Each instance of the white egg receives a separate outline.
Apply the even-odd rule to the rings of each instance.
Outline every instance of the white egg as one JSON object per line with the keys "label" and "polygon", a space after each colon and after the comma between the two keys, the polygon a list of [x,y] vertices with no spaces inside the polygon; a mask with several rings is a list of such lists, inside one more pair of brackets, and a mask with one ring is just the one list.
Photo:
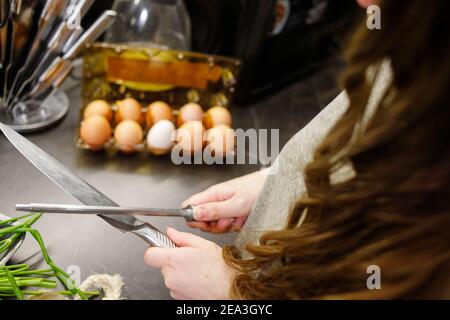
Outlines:
{"label": "white egg", "polygon": [[161,120],[156,123],[149,131],[147,137],[147,144],[150,151],[156,154],[164,154],[168,152],[173,147],[176,128],[172,122],[168,120]]}

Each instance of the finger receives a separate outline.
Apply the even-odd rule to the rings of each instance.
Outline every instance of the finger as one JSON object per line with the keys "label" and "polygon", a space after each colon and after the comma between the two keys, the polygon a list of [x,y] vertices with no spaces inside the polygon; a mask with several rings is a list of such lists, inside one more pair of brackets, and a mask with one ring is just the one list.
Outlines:
{"label": "finger", "polygon": [[209,230],[209,223],[207,222],[189,222],[186,224],[192,228],[196,228],[201,230],[205,230],[205,231]]}
{"label": "finger", "polygon": [[[228,227],[222,224],[218,226],[217,222],[190,222],[189,224],[192,228],[196,228],[202,231],[211,233],[216,234],[218,234],[228,232],[232,225],[227,223]],[[228,219],[222,219],[224,222],[230,220]]]}
{"label": "finger", "polygon": [[147,249],[144,255],[144,262],[148,265],[152,267],[160,269],[161,268],[167,263],[170,253],[170,249],[152,247],[148,249]]}
{"label": "finger", "polygon": [[219,190],[215,188],[210,188],[206,190],[191,197],[183,202],[182,207],[185,207],[189,205],[193,205],[194,206],[199,205],[204,203],[222,201],[226,200],[230,198],[234,195],[234,191],[230,190],[223,189]]}
{"label": "finger", "polygon": [[198,229],[204,232],[210,232],[211,228],[209,224],[209,223],[205,222],[207,223],[202,223],[198,225],[192,227]]}
{"label": "finger", "polygon": [[210,221],[212,222],[208,222],[209,228],[211,230],[215,229],[217,224],[217,221]]}
{"label": "finger", "polygon": [[232,218],[228,219],[224,219],[218,220],[216,225],[216,229],[220,229],[227,230],[233,224],[236,219],[235,218]]}
{"label": "finger", "polygon": [[212,227],[211,225],[210,228],[209,232],[217,234],[224,233],[228,232],[230,229],[235,219],[233,218],[229,219],[222,219],[216,222],[217,223],[212,223]]}
{"label": "finger", "polygon": [[188,206],[189,205],[195,206],[203,203],[212,201],[216,201],[213,193],[207,190],[200,193],[196,194],[185,200],[182,204],[182,208],[184,208]]}
{"label": "finger", "polygon": [[204,232],[213,233],[224,233],[215,231],[216,226],[216,222],[195,222],[197,223],[192,223],[195,225],[192,227],[200,230]]}
{"label": "finger", "polygon": [[233,198],[228,200],[219,202],[215,202],[205,203],[200,205],[195,208],[194,212],[194,216],[195,220],[200,221],[216,221],[221,219],[232,218],[236,217],[236,211],[239,210],[238,206]]}
{"label": "finger", "polygon": [[180,232],[172,228],[168,228],[167,233],[167,234],[172,241],[180,247],[189,247],[202,248],[209,244],[210,242],[198,236],[194,235],[190,233],[186,233]]}

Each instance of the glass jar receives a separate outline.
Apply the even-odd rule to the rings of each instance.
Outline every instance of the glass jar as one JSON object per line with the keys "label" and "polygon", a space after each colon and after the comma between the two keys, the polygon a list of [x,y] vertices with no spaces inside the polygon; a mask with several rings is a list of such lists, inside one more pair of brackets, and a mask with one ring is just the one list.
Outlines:
{"label": "glass jar", "polygon": [[116,0],[112,9],[116,11],[118,15],[115,21],[107,31],[105,38],[106,42],[123,43],[151,47],[160,47],[187,51],[191,49],[191,24],[189,16],[183,0]]}

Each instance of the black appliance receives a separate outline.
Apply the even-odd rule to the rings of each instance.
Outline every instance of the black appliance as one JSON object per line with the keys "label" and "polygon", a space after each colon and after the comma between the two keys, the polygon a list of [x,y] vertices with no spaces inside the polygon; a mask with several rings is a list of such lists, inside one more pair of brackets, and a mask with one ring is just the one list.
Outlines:
{"label": "black appliance", "polygon": [[194,50],[210,53],[232,56],[243,60],[244,62],[236,97],[237,102],[245,103],[282,86],[319,67],[329,59],[335,58],[345,36],[356,20],[363,13],[357,5],[355,0],[185,0],[192,19]]}

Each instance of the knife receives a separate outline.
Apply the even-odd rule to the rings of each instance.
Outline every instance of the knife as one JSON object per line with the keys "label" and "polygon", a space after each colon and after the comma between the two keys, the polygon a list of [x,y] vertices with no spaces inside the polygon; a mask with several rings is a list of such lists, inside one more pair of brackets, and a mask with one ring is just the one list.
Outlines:
{"label": "knife", "polygon": [[73,2],[69,5],[69,9],[65,18],[69,23],[70,24],[78,26],[79,23],[83,18],[92,6],[94,4],[95,0],[79,0],[78,2],[72,1]]}
{"label": "knife", "polygon": [[1,88],[4,82],[5,75],[7,64],[7,52],[8,44],[7,46],[8,38],[8,30],[7,23],[8,25],[8,21],[7,19],[6,24],[6,25],[0,28],[0,96],[2,96],[4,101],[5,98],[3,92]]}
{"label": "knife", "polygon": [[[0,128],[8,139],[22,155],[51,180],[75,199],[85,205],[119,207],[116,203],[90,185],[85,181],[71,172],[55,159],[41,149],[25,138],[4,124],[0,122]],[[133,233],[145,241],[152,246],[170,248],[175,248],[176,246],[168,237],[157,229],[152,225],[129,215],[120,215],[112,216],[98,215],[98,216],[123,233]]]}
{"label": "knife", "polygon": [[54,60],[62,53],[62,49],[65,44],[69,39],[74,31],[66,22],[63,22],[58,28],[48,43],[47,50],[40,59],[40,60],[28,78],[21,84],[19,89],[17,90],[16,97],[20,97],[28,91],[26,89],[30,87],[32,83],[36,81],[40,74],[49,67]]}
{"label": "knife", "polygon": [[[25,94],[21,97],[22,101],[38,101],[36,102],[44,101],[48,97],[61,86],[65,79],[69,76],[73,69],[71,64],[62,64],[59,68],[54,71],[47,79],[44,79],[36,85],[32,91]],[[22,106],[19,104],[14,104],[12,109],[14,114],[15,108],[19,108]],[[39,106],[38,102],[35,106]]]}
{"label": "knife", "polygon": [[6,99],[8,106],[15,95],[17,88],[17,86],[25,81],[34,69],[39,61],[39,58],[45,53],[46,49],[47,38],[48,36],[62,18],[62,15],[70,0],[53,1],[55,0],[46,0],[46,4],[40,16],[35,36],[28,54],[21,68],[16,72],[14,80],[9,88],[9,92]]}
{"label": "knife", "polygon": [[58,204],[42,204],[33,203],[29,204],[16,204],[16,211],[27,212],[44,213],[67,214],[88,214],[116,215],[136,215],[149,216],[172,217],[182,217],[189,221],[195,221],[194,216],[194,208],[190,206],[182,209],[160,209],[150,208],[128,207],[117,207],[95,206],[60,205]]}
{"label": "knife", "polygon": [[73,31],[71,35],[64,45],[62,49],[62,53],[65,54],[78,40],[83,33],[84,32],[84,28],[80,26],[77,26]]}
{"label": "knife", "polygon": [[71,37],[73,33],[77,31],[76,27],[72,27],[68,22],[62,22],[58,28],[55,31],[49,41],[47,47],[47,52],[44,53],[44,55],[36,69],[33,73],[33,75],[40,74],[47,68],[51,61],[53,61],[58,55],[62,54],[64,47]]}
{"label": "knife", "polygon": [[[69,70],[69,74],[73,67],[72,60],[76,58],[86,46],[91,45],[111,24],[114,20],[117,14],[115,11],[107,10],[101,16],[85,33],[81,35],[69,50],[65,53],[63,57],[58,56],[47,68],[41,75],[31,91],[22,96],[23,100],[29,99],[27,98],[35,95],[39,92],[43,92],[50,93],[53,89],[53,87],[57,88],[58,84],[54,83],[54,84],[48,81],[53,75],[61,70]],[[19,92],[23,90],[23,84],[19,91]]]}
{"label": "knife", "polygon": [[0,28],[3,28],[6,24],[9,18],[10,8],[10,0],[0,0]]}
{"label": "knife", "polygon": [[20,45],[20,41],[17,38],[19,34],[18,29],[22,24],[21,19],[23,19],[23,13],[21,12],[22,6],[22,0],[11,1],[10,17],[11,25],[10,23],[11,29],[11,39],[7,39],[10,43],[9,54],[9,59],[7,67],[5,72],[4,85],[4,96],[7,92],[7,86],[9,82],[9,79],[11,75],[12,68],[14,67],[15,61],[20,54],[22,49]]}

